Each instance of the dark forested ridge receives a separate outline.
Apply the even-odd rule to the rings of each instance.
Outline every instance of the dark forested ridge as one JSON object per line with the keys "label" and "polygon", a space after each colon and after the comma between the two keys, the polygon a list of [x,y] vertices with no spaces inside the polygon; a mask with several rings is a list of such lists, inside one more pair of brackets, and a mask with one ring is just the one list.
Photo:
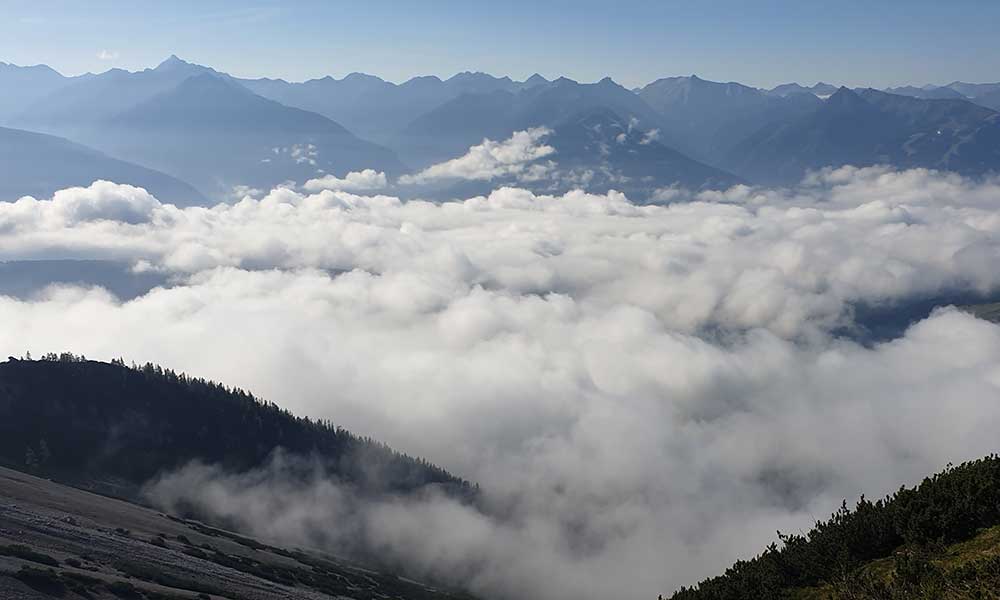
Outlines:
{"label": "dark forested ridge", "polygon": [[165,470],[179,467],[195,459],[238,472],[260,466],[278,447],[291,454],[317,457],[331,474],[363,491],[406,493],[432,484],[455,494],[468,494],[472,489],[469,483],[426,461],[404,455],[375,440],[359,437],[329,422],[302,418],[242,390],[191,377],[150,364],[129,367],[119,360],[107,364],[65,354],[35,361],[12,359],[0,364],[0,462],[22,470],[51,474],[83,482],[112,479],[138,485]]}
{"label": "dark forested ridge", "polygon": [[[670,600],[725,600],[801,598],[865,599],[997,598],[1000,587],[1000,542],[995,535],[984,535],[984,530],[1000,525],[1000,455],[994,455],[955,467],[951,467],[912,488],[904,488],[875,503],[862,497],[852,511],[846,503],[825,522],[818,522],[807,535],[779,535],[782,546],[772,543],[760,556],[733,564],[724,574],[701,582],[695,588],[683,588],[672,595]],[[979,537],[987,539],[987,549],[977,548],[973,556],[959,565],[948,565],[946,547]],[[893,561],[880,571],[869,567],[880,559]]]}

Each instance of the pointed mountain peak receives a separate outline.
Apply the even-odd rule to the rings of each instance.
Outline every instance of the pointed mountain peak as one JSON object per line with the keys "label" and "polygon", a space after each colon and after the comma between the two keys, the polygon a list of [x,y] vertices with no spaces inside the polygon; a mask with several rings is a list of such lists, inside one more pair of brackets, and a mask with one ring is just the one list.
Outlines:
{"label": "pointed mountain peak", "polygon": [[869,105],[856,91],[850,89],[845,86],[841,86],[825,101],[827,106],[838,108],[850,108]]}
{"label": "pointed mountain peak", "polygon": [[538,73],[535,73],[529,77],[525,82],[526,83],[539,84],[544,83],[548,83],[549,81]]}
{"label": "pointed mountain peak", "polygon": [[168,58],[161,62],[156,68],[159,69],[175,67],[180,66],[189,65],[191,64],[181,59],[174,54],[171,54]]}

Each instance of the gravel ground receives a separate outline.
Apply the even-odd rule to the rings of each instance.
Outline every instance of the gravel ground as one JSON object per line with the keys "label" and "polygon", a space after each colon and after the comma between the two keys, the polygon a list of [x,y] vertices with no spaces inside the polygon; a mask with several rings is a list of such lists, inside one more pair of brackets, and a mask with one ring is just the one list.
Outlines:
{"label": "gravel ground", "polygon": [[[378,598],[412,600],[468,598],[436,590],[412,581],[370,571],[315,553],[275,548],[231,533],[172,517],[140,506],[76,489],[16,471],[0,468],[0,598],[14,600],[59,597],[63,598],[175,600],[210,597],[249,600],[350,598],[356,600]],[[43,556],[26,557],[10,551],[10,545],[22,545]],[[21,569],[53,570],[50,576],[32,579]],[[83,576],[84,585],[74,584],[73,576]],[[125,583],[137,588],[132,596]],[[68,586],[46,580],[51,576]],[[55,560],[59,565],[41,564]]]}

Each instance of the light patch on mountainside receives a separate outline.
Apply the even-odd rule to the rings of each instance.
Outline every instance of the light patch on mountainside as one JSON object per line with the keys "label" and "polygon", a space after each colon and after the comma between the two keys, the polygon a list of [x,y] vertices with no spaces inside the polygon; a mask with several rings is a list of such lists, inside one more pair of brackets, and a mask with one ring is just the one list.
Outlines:
{"label": "light patch on mountainside", "polygon": [[463,156],[433,165],[414,175],[407,175],[400,178],[400,184],[420,184],[442,179],[490,180],[504,176],[526,173],[528,164],[555,153],[555,149],[542,143],[543,139],[552,133],[549,129],[541,127],[516,132],[507,140],[500,142],[485,139],[481,144],[470,147],[468,152]]}
{"label": "light patch on mountainside", "polygon": [[701,193],[679,191],[669,206],[637,206],[620,193],[547,196],[509,187],[458,202],[440,204],[327,190],[312,194],[287,186],[228,205],[180,209],[129,188],[107,184],[64,190],[51,199],[0,203],[0,255],[21,258],[68,255],[127,260],[173,279],[126,303],[98,288],[55,286],[27,300],[0,297],[0,351],[13,355],[68,349],[94,357],[156,362],[241,387],[302,414],[323,418],[417,454],[484,485],[481,504],[469,507],[436,496],[365,503],[319,472],[310,485],[293,487],[275,464],[239,477],[213,466],[196,466],[167,475],[150,493],[164,506],[185,501],[287,543],[310,543],[309,532],[323,527],[334,551],[339,539],[359,539],[388,562],[399,561],[415,573],[454,579],[486,597],[554,600],[652,597],[711,574],[757,551],[777,530],[798,531],[860,493],[876,496],[945,466],[995,451],[1000,408],[1000,327],[956,310],[940,309],[888,342],[864,346],[840,334],[853,326],[857,303],[887,305],[948,292],[994,294],[1000,289],[999,179],[966,179],[931,171],[846,168],[817,172],[797,187],[775,190],[743,186]]}
{"label": "light patch on mountainside", "polygon": [[309,180],[303,185],[303,189],[310,192],[316,192],[324,190],[339,191],[365,191],[383,189],[388,185],[387,178],[384,172],[379,172],[372,169],[365,169],[357,172],[350,172],[342,178],[329,174],[319,178]]}

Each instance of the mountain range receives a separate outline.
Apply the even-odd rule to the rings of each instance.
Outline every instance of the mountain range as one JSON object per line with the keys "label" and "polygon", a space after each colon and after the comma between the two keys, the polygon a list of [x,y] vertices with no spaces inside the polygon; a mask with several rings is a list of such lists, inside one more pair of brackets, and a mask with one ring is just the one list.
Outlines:
{"label": "mountain range", "polygon": [[[19,67],[0,62],[0,88],[11,91],[0,102],[0,125],[72,140],[78,151],[132,164],[128,182],[165,191],[160,198],[185,205],[234,199],[234,190],[269,188],[369,168],[386,173],[388,186],[400,195],[446,199],[459,190],[484,188],[480,180],[409,189],[397,178],[461,156],[486,139],[501,142],[519,131],[543,127],[554,132],[547,142],[555,151],[544,161],[551,177],[511,182],[538,192],[569,189],[585,181],[601,188],[624,190],[636,201],[655,201],[658,189],[673,185],[698,189],[736,184],[794,184],[810,169],[847,164],[936,168],[978,176],[1000,169],[996,140],[1000,85],[954,82],[945,86],[905,86],[884,90],[838,88],[823,82],[807,87],[794,82],[765,90],[733,82],[711,82],[695,76],[663,78],[631,91],[608,78],[592,83],[535,75],[523,81],[466,71],[449,78],[417,77],[398,85],[361,72],[295,83],[277,79],[243,79],[172,56],[156,67],[136,72],[117,70],[66,78],[47,66]],[[85,184],[88,177],[125,179],[107,166],[97,168],[82,159],[45,160],[38,154],[29,178]],[[51,188],[13,176],[3,189],[4,195],[43,194]],[[603,133],[614,130],[624,143],[609,144]]]}
{"label": "mountain range", "polygon": [[772,128],[763,129],[745,139],[732,149],[723,163],[733,171],[758,182],[780,184],[797,180],[809,170],[828,166],[889,164],[901,168],[922,167],[953,171],[969,175],[976,175],[995,170],[1000,164],[1000,114],[964,100],[928,100],[887,93],[871,89],[854,91],[843,86],[815,111]]}
{"label": "mountain range", "polygon": [[693,75],[689,77],[662,78],[638,90],[639,97],[660,113],[668,138],[676,148],[708,162],[717,164],[738,142],[757,131],[814,111],[824,103],[813,93],[774,94],[734,82],[722,83],[707,81]]}
{"label": "mountain range", "polygon": [[60,137],[27,131],[0,127],[0,201],[11,201],[26,195],[48,199],[55,191],[76,186],[87,186],[97,180],[105,180],[144,188],[162,201],[182,206],[205,203],[206,199],[191,185],[166,173],[114,158],[96,150]]}

